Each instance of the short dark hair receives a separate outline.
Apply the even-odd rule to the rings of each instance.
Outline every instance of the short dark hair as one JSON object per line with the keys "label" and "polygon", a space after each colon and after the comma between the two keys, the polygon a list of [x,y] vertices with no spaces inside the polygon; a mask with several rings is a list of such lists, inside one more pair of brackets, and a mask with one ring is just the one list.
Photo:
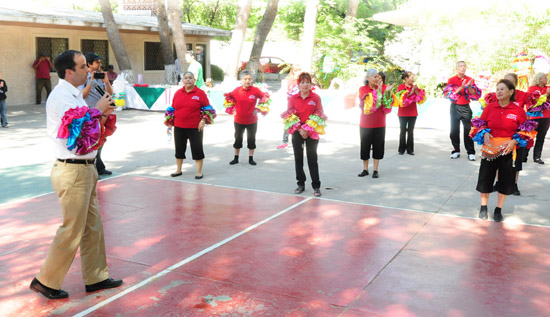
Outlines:
{"label": "short dark hair", "polygon": [[408,78],[412,75],[414,74],[410,71],[405,71],[402,75],[402,79],[404,80]]}
{"label": "short dark hair", "polygon": [[382,80],[382,84],[385,84],[386,82],[386,77],[384,73],[384,72],[381,71],[377,74],[381,77]]}
{"label": "short dark hair", "polygon": [[107,67],[108,71],[109,69],[113,69],[114,71],[114,66],[112,65],[108,65]]}
{"label": "short dark hair", "polygon": [[72,69],[70,70],[76,71],[76,64],[74,60],[75,56],[82,55],[82,52],[75,50],[67,50],[57,55],[54,61],[54,66],[58,75],[60,79],[65,79],[65,74],[67,69]]}
{"label": "short dark hair", "polygon": [[514,91],[511,96],[510,99],[511,101],[515,101],[516,89],[514,84],[510,81],[506,79],[502,79],[498,81],[497,86],[502,83],[503,84],[505,84],[509,90],[513,90]]}
{"label": "short dark hair", "polygon": [[312,79],[311,75],[307,72],[303,72],[299,75],[298,80],[298,84],[300,83],[304,80],[306,80],[310,82],[311,83],[312,83]]}

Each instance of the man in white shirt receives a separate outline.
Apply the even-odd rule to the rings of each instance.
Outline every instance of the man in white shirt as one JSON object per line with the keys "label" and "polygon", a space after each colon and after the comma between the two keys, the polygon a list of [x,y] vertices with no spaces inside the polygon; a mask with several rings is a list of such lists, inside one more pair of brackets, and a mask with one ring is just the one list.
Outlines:
{"label": "man in white shirt", "polygon": [[[54,152],[57,159],[53,167],[51,175],[52,186],[58,195],[62,210],[63,221],[56,234],[45,262],[29,287],[50,299],[68,298],[68,293],[60,289],[80,245],[80,250],[82,273],[86,291],[90,292],[122,285],[123,281],[109,278],[107,268],[103,227],[98,204],[96,187],[98,175],[94,163],[97,150],[80,156],[76,154],[76,149],[67,150],[67,139],[57,138],[63,117],[68,110],[87,106],[78,87],[85,83],[89,70],[84,57],[80,51],[69,50],[62,53],[56,57],[54,64],[60,79],[58,84],[51,93],[46,102],[47,126],[47,134],[53,140]],[[110,106],[112,96],[105,94],[94,107],[102,113],[101,120],[104,124],[115,107]]]}

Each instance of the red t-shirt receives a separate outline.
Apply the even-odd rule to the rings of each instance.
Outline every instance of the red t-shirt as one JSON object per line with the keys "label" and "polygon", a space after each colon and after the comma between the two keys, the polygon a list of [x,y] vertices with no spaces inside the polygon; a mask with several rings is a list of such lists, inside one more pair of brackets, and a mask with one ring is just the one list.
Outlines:
{"label": "red t-shirt", "polygon": [[[359,88],[360,107],[361,111],[360,123],[360,127],[367,128],[377,128],[386,126],[386,114],[381,107],[374,112],[368,115],[365,115],[363,110],[364,108],[364,101],[365,97],[368,93],[372,93],[374,90],[368,84]],[[379,93],[376,98],[382,98]]]}
{"label": "red t-shirt", "polygon": [[172,106],[175,109],[174,114],[174,126],[181,128],[198,128],[201,118],[201,107],[209,105],[210,103],[205,92],[195,86],[190,92],[186,92],[184,88],[179,89],[174,95]]}
{"label": "red t-shirt", "polygon": [[321,99],[318,95],[311,91],[310,92],[307,97],[303,98],[300,93],[291,96],[288,100],[288,109],[296,109],[296,115],[300,118],[300,123],[304,124],[307,120],[314,112],[318,110],[323,111]]}
{"label": "red t-shirt", "polygon": [[254,113],[257,103],[265,94],[257,87],[251,86],[245,89],[241,86],[233,90],[230,95],[235,101],[236,111],[234,121],[237,123],[245,125],[256,123],[258,119]]}
{"label": "red t-shirt", "polygon": [[46,60],[39,62],[39,60],[35,60],[33,64],[33,67],[38,64],[38,66],[36,69],[36,78],[43,79],[50,79],[50,65],[48,61]]}
{"label": "red t-shirt", "polygon": [[528,93],[525,92],[520,90],[516,90],[515,93],[515,97],[516,101],[523,110],[524,108],[528,94]]}
{"label": "red t-shirt", "polygon": [[[547,90],[550,87],[546,86],[548,87],[530,86],[532,87],[529,87],[528,93],[531,93],[535,91],[539,91],[541,94],[541,95],[545,94]],[[544,118],[550,118],[550,110],[546,110],[542,111],[543,115]],[[533,118],[536,119],[538,118]]]}
{"label": "red t-shirt", "polygon": [[512,102],[505,107],[501,107],[498,102],[494,102],[488,104],[484,109],[480,118],[486,122],[487,122],[487,127],[491,129],[490,134],[494,137],[512,137],[516,132],[520,124],[524,123],[527,119],[525,111],[516,103]]}
{"label": "red t-shirt", "polygon": [[[448,81],[447,85],[455,85],[459,87],[462,85],[463,80],[465,80],[465,85],[469,82],[471,78],[467,76],[464,77],[464,79],[459,78],[458,75],[453,76],[455,77],[451,77]],[[460,91],[458,95],[459,97],[457,101],[456,102],[457,105],[466,105],[470,103],[470,100],[466,98],[466,87],[464,87],[464,89]],[[472,81],[472,84],[475,84],[475,81]]]}
{"label": "red t-shirt", "polygon": [[[418,116],[417,105],[416,101],[405,107],[399,107],[398,110],[398,116],[401,117],[413,117]],[[413,86],[409,87],[408,87],[404,84],[400,84],[402,85],[399,85],[396,92],[400,91],[405,90],[405,95],[408,95],[411,90],[412,90]]]}

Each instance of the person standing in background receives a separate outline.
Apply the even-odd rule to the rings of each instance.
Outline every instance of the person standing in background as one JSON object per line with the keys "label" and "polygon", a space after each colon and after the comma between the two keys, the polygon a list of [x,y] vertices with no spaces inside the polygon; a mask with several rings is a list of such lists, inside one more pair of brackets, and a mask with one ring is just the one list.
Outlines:
{"label": "person standing in background", "polygon": [[34,61],[32,66],[36,73],[36,81],[35,85],[36,97],[36,104],[41,104],[41,97],[42,89],[45,88],[48,97],[51,91],[51,79],[50,72],[54,66],[51,61],[50,57],[46,56],[44,53],[40,53],[39,58]]}
{"label": "person standing in background", "polygon": [[188,51],[186,54],[186,61],[189,65],[187,70],[193,74],[196,80],[195,85],[200,89],[204,89],[205,85],[202,66],[196,59],[195,53],[191,52],[193,51]]}
{"label": "person standing in background", "polygon": [[453,148],[450,158],[455,159],[460,158],[460,124],[462,121],[463,129],[464,143],[468,156],[468,160],[475,161],[475,150],[473,141],[469,137],[469,132],[471,128],[472,112],[470,105],[470,100],[478,100],[481,96],[481,92],[477,87],[473,79],[465,75],[466,71],[466,64],[463,60],[456,63],[456,75],[449,79],[447,85],[443,90],[444,96],[451,101],[450,108],[451,129],[450,133],[450,137]]}
{"label": "person standing in background", "polygon": [[0,111],[1,123],[2,127],[6,128],[8,127],[8,123],[6,113],[7,112],[6,99],[7,98],[6,93],[8,91],[8,87],[6,83],[2,78],[2,74],[0,72]]}
{"label": "person standing in background", "polygon": [[[95,87],[99,87],[108,95],[112,96],[113,91],[107,75],[101,70],[101,63],[102,57],[95,53],[90,52],[85,55],[87,65],[90,71],[87,76],[86,84],[79,87],[82,91],[83,96],[85,101],[89,107],[93,107],[100,100],[102,96]],[[106,167],[101,157],[103,146],[98,149],[95,164],[99,175],[112,175],[111,171],[106,169]]]}
{"label": "person standing in background", "polygon": [[112,85],[114,81],[118,76],[116,72],[114,72],[114,66],[112,65],[108,65],[107,70],[107,76],[110,84]]}

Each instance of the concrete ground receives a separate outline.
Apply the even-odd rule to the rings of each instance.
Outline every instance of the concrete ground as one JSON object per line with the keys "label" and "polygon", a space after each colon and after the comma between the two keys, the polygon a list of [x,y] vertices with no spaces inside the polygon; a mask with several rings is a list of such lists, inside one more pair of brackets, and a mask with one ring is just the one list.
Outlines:
{"label": "concrete ground", "polygon": [[[359,129],[356,123],[357,112],[326,109],[329,116],[327,132],[321,139],[318,149],[323,198],[335,200],[471,218],[476,218],[479,206],[479,194],[475,189],[480,161],[469,162],[463,149],[463,156],[456,160],[449,159],[451,147],[448,135],[448,104],[432,105],[432,109],[419,117],[415,134],[415,156],[398,155],[397,148],[399,130],[395,112],[389,115],[386,137],[386,154],[380,165],[380,179],[356,177],[363,167],[359,157]],[[292,148],[277,149],[282,137],[282,126],[279,114],[284,106],[276,96],[272,113],[259,121],[255,159],[259,165],[251,167],[247,162],[247,150],[243,149],[240,164],[231,167],[228,163],[233,157],[233,125],[231,116],[220,113],[213,126],[207,127],[204,139],[205,154],[204,179],[196,181],[193,161],[184,161],[184,175],[174,180],[193,182],[278,193],[292,193],[296,186]],[[0,130],[0,205],[51,192],[49,173],[54,158],[45,130],[45,113],[44,104],[8,107],[9,128]],[[118,129],[104,146],[103,159],[108,169],[114,172],[113,177],[124,175],[139,175],[166,178],[175,170],[174,145],[168,140],[163,122],[163,113],[132,110],[118,111]],[[550,217],[548,189],[550,184],[550,157],[548,143],[542,157],[549,159],[546,165],[533,164],[532,159],[524,166],[519,182],[522,196],[508,196],[503,209],[506,222],[527,224],[546,227],[550,226]],[[488,209],[493,210],[496,203],[496,195],[491,195]],[[312,196],[312,189],[308,185],[303,195]]]}

